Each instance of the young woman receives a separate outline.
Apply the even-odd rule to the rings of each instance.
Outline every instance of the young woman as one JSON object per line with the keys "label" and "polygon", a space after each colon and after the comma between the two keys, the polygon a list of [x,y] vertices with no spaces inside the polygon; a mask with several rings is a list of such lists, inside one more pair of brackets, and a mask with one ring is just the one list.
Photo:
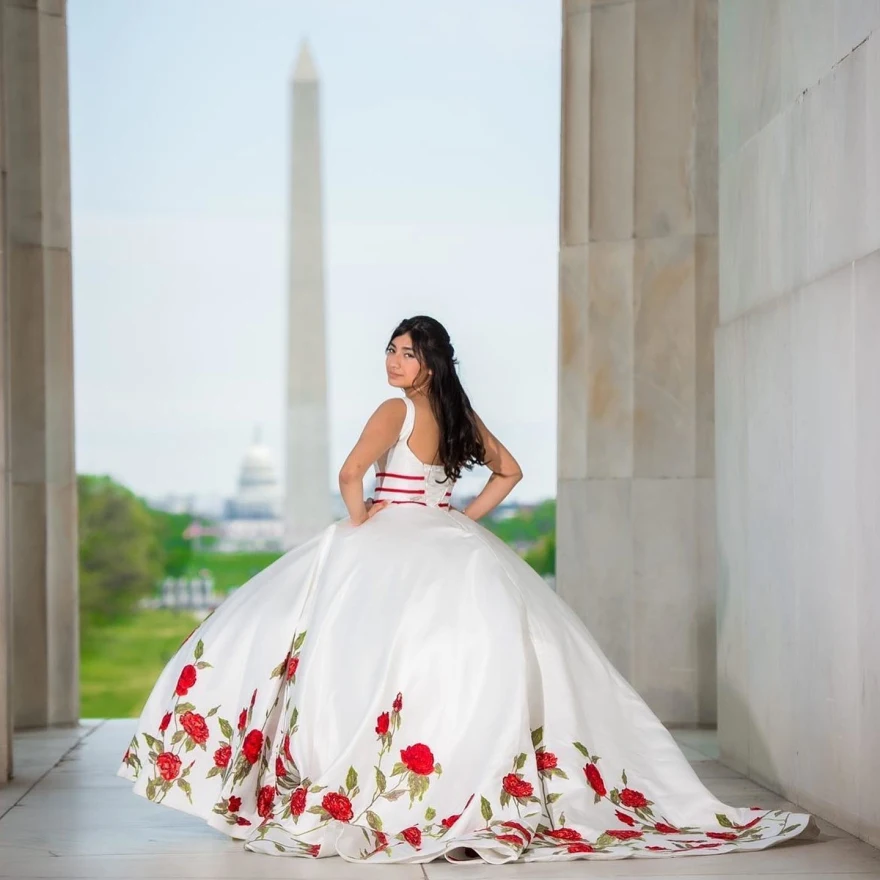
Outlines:
{"label": "young woman", "polygon": [[[478,858],[490,863],[692,855],[761,849],[799,834],[812,824],[807,814],[727,807],[706,790],[663,725],[608,661],[578,617],[517,554],[476,522],[505,498],[522,476],[518,463],[474,411],[459,381],[450,337],[436,320],[421,315],[401,322],[385,350],[388,382],[404,394],[380,404],[342,467],[338,482],[350,516],[288,553],[238,590],[189,637],[158,679],[118,773],[150,800],[194,814],[258,852],[307,857],[340,855],[346,861],[417,862]],[[462,511],[452,508],[453,486],[463,470],[484,464],[492,473],[481,493]],[[363,501],[363,476],[375,462],[377,485],[372,500]]]}

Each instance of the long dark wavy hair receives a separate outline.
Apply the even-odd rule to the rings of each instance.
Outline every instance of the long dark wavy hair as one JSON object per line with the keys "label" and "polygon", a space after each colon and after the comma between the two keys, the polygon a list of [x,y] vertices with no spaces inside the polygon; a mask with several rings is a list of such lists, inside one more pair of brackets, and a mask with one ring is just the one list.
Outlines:
{"label": "long dark wavy hair", "polygon": [[485,463],[486,450],[479,433],[472,406],[457,374],[455,353],[448,332],[437,320],[427,316],[417,316],[402,320],[391,335],[389,342],[404,334],[410,334],[414,353],[420,365],[420,382],[429,369],[432,374],[427,380],[427,395],[440,430],[439,453],[447,480],[458,480],[462,471]]}

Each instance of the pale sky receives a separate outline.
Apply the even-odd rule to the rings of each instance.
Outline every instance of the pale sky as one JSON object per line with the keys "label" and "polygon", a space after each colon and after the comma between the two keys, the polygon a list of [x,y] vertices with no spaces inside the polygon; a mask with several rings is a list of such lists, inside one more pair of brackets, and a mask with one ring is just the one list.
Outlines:
{"label": "pale sky", "polygon": [[386,398],[400,393],[386,385],[383,354],[388,336],[400,318],[427,312],[448,326],[460,363],[460,373],[476,410],[519,460],[526,476],[511,497],[524,501],[555,496],[560,14],[556,0],[69,0],[70,101],[74,246],[77,466],[80,473],[109,473],[140,494],[232,495],[245,448],[258,424],[283,476],[289,79],[300,43],[307,36],[321,77],[331,485],[369,414]]}

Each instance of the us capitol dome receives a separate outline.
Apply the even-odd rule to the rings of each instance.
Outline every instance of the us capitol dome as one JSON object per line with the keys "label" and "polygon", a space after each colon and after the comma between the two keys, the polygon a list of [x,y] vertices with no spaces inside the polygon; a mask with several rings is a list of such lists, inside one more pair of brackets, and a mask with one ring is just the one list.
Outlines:
{"label": "us capitol dome", "polygon": [[282,492],[269,447],[261,442],[260,433],[257,429],[253,441],[246,451],[241,464],[237,491],[234,497],[226,501],[220,546],[216,549],[223,551],[252,550],[281,550],[283,541]]}

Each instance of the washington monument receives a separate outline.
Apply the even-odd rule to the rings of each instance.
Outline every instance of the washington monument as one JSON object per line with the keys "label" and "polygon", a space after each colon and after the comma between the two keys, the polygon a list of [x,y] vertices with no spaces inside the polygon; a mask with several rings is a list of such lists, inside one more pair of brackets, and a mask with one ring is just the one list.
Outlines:
{"label": "washington monument", "polygon": [[320,122],[318,77],[308,46],[304,43],[301,47],[292,80],[288,331],[285,543],[288,548],[303,543],[332,522],[329,475],[324,299],[324,273]]}

